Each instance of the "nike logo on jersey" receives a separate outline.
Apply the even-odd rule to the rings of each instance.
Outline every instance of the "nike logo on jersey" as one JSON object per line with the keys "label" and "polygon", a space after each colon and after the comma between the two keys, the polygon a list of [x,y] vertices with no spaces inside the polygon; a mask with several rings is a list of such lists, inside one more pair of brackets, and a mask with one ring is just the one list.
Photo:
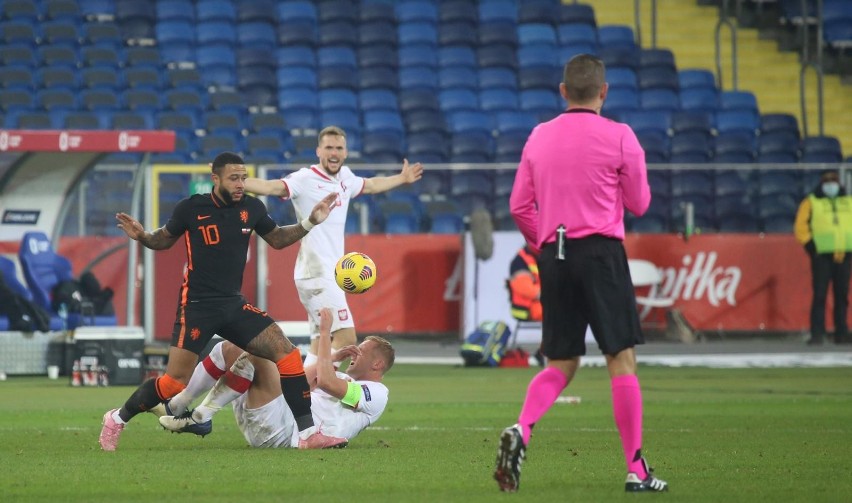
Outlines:
{"label": "nike logo on jersey", "polygon": [[213,215],[197,215],[197,220],[204,220],[209,218]]}

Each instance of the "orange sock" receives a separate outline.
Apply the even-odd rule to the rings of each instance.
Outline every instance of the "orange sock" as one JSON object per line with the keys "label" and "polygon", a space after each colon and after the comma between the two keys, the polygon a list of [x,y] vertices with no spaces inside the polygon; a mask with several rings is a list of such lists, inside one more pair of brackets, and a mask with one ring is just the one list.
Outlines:
{"label": "orange sock", "polygon": [[176,395],[186,388],[186,385],[166,374],[161,377],[157,378],[155,385],[157,393],[161,401],[164,401],[175,396]]}
{"label": "orange sock", "polygon": [[279,371],[279,375],[282,377],[293,377],[305,374],[299,348],[294,348],[291,352],[276,362],[277,367]]}

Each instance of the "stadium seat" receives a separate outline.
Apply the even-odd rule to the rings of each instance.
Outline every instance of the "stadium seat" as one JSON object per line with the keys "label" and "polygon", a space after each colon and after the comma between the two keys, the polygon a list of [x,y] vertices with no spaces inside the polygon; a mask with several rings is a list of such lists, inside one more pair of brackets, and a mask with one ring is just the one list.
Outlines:
{"label": "stadium seat", "polygon": [[670,89],[660,88],[647,88],[640,91],[639,96],[641,109],[648,111],[662,112],[671,114],[673,112],[680,109],[680,105],[678,96],[676,92]]}
{"label": "stadium seat", "polygon": [[720,133],[715,140],[715,147],[714,160],[718,163],[751,163],[756,159],[755,146],[753,137],[747,134],[734,132],[730,133]]}
{"label": "stadium seat", "polygon": [[504,67],[513,70],[517,70],[518,66],[516,51],[513,47],[506,45],[484,45],[477,48],[477,58],[478,64],[481,68],[496,67]]}
{"label": "stadium seat", "polygon": [[595,15],[593,7],[587,4],[579,3],[562,3],[558,9],[558,15],[557,19],[559,23],[583,23],[593,27],[597,26]]}
{"label": "stadium seat", "polygon": [[[634,47],[622,46],[608,47],[602,47],[596,52],[608,69],[620,67],[630,68],[638,72],[639,68],[638,61],[638,49]],[[587,50],[582,51],[587,53]],[[565,59],[565,54],[562,58]]]}
{"label": "stadium seat", "polygon": [[409,158],[423,162],[423,158],[431,158],[435,162],[446,162],[449,157],[448,149],[446,147],[447,143],[445,135],[434,131],[422,133],[412,133],[408,135],[407,142],[407,154]]}
{"label": "stadium seat", "polygon": [[304,89],[315,93],[318,87],[318,79],[316,71],[312,68],[307,66],[301,67],[282,67],[276,73],[276,78],[278,85],[279,92],[282,91],[296,89]]}
{"label": "stadium seat", "polygon": [[489,172],[476,170],[478,171],[452,171],[450,179],[450,194],[462,198],[474,194],[478,194],[490,198],[493,193],[493,189],[492,180]]}
{"label": "stadium seat", "polygon": [[680,90],[698,88],[705,88],[716,89],[715,75],[708,70],[700,69],[683,69],[678,72],[678,79]]}
{"label": "stadium seat", "polygon": [[399,70],[399,86],[401,90],[411,90],[418,89],[429,90],[433,92],[437,91],[439,85],[437,72],[434,69],[426,67],[406,67]]}
{"label": "stadium seat", "polygon": [[451,162],[491,162],[493,157],[493,148],[490,135],[477,131],[460,131],[452,134],[451,141]]}
{"label": "stadium seat", "polygon": [[358,5],[348,0],[326,0],[318,3],[318,19],[320,23],[324,23],[345,22],[354,23],[358,21]]}
{"label": "stadium seat", "polygon": [[434,25],[438,23],[438,11],[436,3],[427,1],[411,1],[399,3],[395,6],[396,16],[399,23],[420,22],[430,23]]}
{"label": "stadium seat", "polygon": [[434,234],[460,234],[464,229],[464,222],[461,215],[454,213],[442,213],[431,217],[431,221],[430,232]]}
{"label": "stadium seat", "polygon": [[519,134],[528,135],[538,123],[534,115],[526,112],[518,111],[507,111],[496,114],[496,129],[498,134]]}
{"label": "stadium seat", "polygon": [[438,46],[438,35],[436,26],[432,23],[426,22],[416,22],[400,23],[397,28],[397,32],[398,42],[401,47],[406,45],[417,44],[429,46],[435,48]]}
{"label": "stadium seat", "polygon": [[667,163],[670,156],[670,145],[667,136],[655,131],[641,131],[636,132],[637,138],[645,153],[645,162],[651,164],[656,163]]}
{"label": "stadium seat", "polygon": [[398,59],[399,67],[425,67],[437,69],[438,65],[438,55],[434,47],[426,44],[409,44],[400,46],[398,53]]}
{"label": "stadium seat", "polygon": [[[22,238],[19,250],[19,261],[34,302],[50,313],[56,313],[51,304],[52,292],[53,287],[62,281],[73,280],[71,265],[67,258],[57,254],[53,249],[50,241],[45,234],[41,232],[31,231],[24,234]],[[116,316],[95,316],[84,313],[69,313],[68,328],[75,328],[83,324],[106,325],[116,325]]]}
{"label": "stadium seat", "polygon": [[471,47],[462,45],[455,45],[451,46],[443,46],[438,49],[438,60],[440,67],[456,67],[456,66],[473,68],[477,65],[476,53]]}
{"label": "stadium seat", "polygon": [[671,116],[671,130],[673,134],[684,132],[701,132],[708,136],[712,136],[714,127],[713,122],[713,114],[706,111],[697,110],[682,110],[674,112]]}
{"label": "stadium seat", "polygon": [[638,134],[641,132],[652,132],[664,137],[668,136],[668,132],[671,126],[671,114],[667,114],[659,111],[643,110],[636,111],[627,113],[624,118],[625,122]]}
{"label": "stadium seat", "polygon": [[638,82],[636,73],[632,69],[626,68],[614,68],[606,70],[606,79],[610,90],[622,88],[626,88],[634,91],[638,91]]}
{"label": "stadium seat", "polygon": [[396,92],[398,91],[399,85],[397,72],[389,66],[382,66],[380,67],[370,67],[360,69],[358,77],[358,85],[360,90],[369,89],[384,89]]}
{"label": "stadium seat", "polygon": [[830,136],[810,136],[803,139],[801,144],[802,150],[801,162],[808,162],[839,163],[843,161],[843,157],[840,143],[836,137]]}
{"label": "stadium seat", "polygon": [[399,112],[398,94],[386,89],[364,89],[359,94],[358,101],[360,104],[360,110],[365,112],[375,110],[389,110]]}
{"label": "stadium seat", "polygon": [[754,114],[758,114],[759,109],[755,95],[753,93],[746,91],[722,91],[719,96],[719,107],[723,110],[744,110],[753,112]]}
{"label": "stadium seat", "polygon": [[472,23],[454,21],[456,22],[445,22],[440,24],[438,34],[438,41],[441,46],[458,45],[464,45],[474,47],[478,45],[476,24]]}
{"label": "stadium seat", "polygon": [[397,133],[379,132],[365,132],[363,139],[362,153],[374,162],[387,162],[396,163],[401,161],[403,155],[400,138]]}
{"label": "stadium seat", "polygon": [[[437,95],[434,93],[424,89],[414,89],[402,91],[398,94],[399,100],[399,109],[405,114],[422,110],[435,111],[440,111],[440,94]],[[476,99],[474,94],[473,99]]]}
{"label": "stadium seat", "polygon": [[323,22],[319,24],[318,39],[319,47],[328,46],[349,46],[354,48],[358,46],[360,34],[358,28],[353,22],[339,21],[334,22]]}
{"label": "stadium seat", "polygon": [[495,113],[514,111],[518,110],[518,95],[514,91],[507,89],[486,89],[481,91],[478,98],[479,104],[479,109],[486,112]]}
{"label": "stadium seat", "polygon": [[449,134],[448,129],[444,115],[439,110],[425,109],[421,109],[404,114],[405,122],[408,133],[433,132],[437,132],[445,135]]}
{"label": "stadium seat", "polygon": [[660,48],[647,48],[640,50],[640,56],[639,61],[640,67],[644,69],[653,68],[660,70],[676,70],[675,57],[671,50]]}
{"label": "stadium seat", "polygon": [[514,132],[500,134],[495,140],[495,162],[503,162],[516,163],[520,161],[522,152],[529,134]]}
{"label": "stadium seat", "polygon": [[716,128],[719,133],[732,132],[737,132],[747,134],[754,138],[760,126],[759,119],[752,111],[746,110],[719,110],[716,115]]}
{"label": "stadium seat", "polygon": [[196,3],[196,17],[197,21],[202,22],[212,21],[213,22],[221,22],[235,24],[236,18],[236,10],[233,3],[228,0],[206,0]]}
{"label": "stadium seat", "polygon": [[371,45],[364,45],[360,46],[357,53],[359,66],[362,70],[366,68],[382,67],[396,70],[399,66],[399,54],[396,48],[390,44],[373,44]]}
{"label": "stadium seat", "polygon": [[504,67],[487,67],[478,69],[478,79],[480,89],[497,88],[506,88],[514,90],[518,90],[517,76],[516,72],[512,69]]}
{"label": "stadium seat", "polygon": [[517,26],[517,40],[520,47],[539,46],[539,47],[548,46],[554,49],[557,44],[557,36],[550,19],[545,22],[541,21],[522,23]]}
{"label": "stadium seat", "polygon": [[[318,28],[316,23],[293,21],[281,21],[278,27],[277,33],[279,46],[286,46],[305,45],[315,47],[318,43]],[[279,5],[285,5],[296,2],[287,2]]]}
{"label": "stadium seat", "polygon": [[679,94],[680,102],[680,109],[691,111],[696,111],[708,113],[715,113],[718,106],[718,97],[715,89],[711,88],[690,88],[681,90]]}
{"label": "stadium seat", "polygon": [[439,69],[438,78],[439,76],[439,85],[441,89],[456,88],[466,88],[473,91],[479,89],[478,75],[475,66],[452,66],[450,67],[443,67]]}
{"label": "stadium seat", "polygon": [[636,44],[633,29],[625,25],[606,25],[598,27],[598,39],[601,46],[609,48],[616,47],[631,49],[636,48]]}
{"label": "stadium seat", "polygon": [[254,21],[252,22],[242,22],[237,25],[237,41],[240,47],[249,47],[273,49],[277,47],[277,37],[274,25],[266,21]]}
{"label": "stadium seat", "polygon": [[415,215],[411,214],[397,213],[392,213],[389,215],[385,215],[384,219],[385,219],[384,231],[388,234],[412,234],[420,232],[420,226]]}

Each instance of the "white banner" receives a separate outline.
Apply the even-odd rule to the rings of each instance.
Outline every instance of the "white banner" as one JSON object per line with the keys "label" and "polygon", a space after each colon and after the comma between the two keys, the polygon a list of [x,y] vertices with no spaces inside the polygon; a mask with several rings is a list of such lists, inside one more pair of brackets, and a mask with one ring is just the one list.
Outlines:
{"label": "white banner", "polygon": [[[523,235],[515,231],[495,231],[493,235],[494,246],[492,256],[486,260],[476,260],[470,232],[464,235],[464,286],[462,334],[468,334],[483,321],[503,321],[515,332],[516,321],[511,315],[511,306],[506,281],[509,276],[510,265],[516,254],[524,245]],[[517,343],[527,345],[536,345],[541,341],[540,329],[526,328],[517,333]],[[585,335],[587,343],[595,341],[589,329]]]}

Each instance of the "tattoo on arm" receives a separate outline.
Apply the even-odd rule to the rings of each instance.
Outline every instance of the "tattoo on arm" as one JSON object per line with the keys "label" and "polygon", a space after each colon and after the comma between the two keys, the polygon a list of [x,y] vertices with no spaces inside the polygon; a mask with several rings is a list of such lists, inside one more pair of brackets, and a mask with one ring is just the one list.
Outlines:
{"label": "tattoo on arm", "polygon": [[271,246],[275,249],[282,249],[298,241],[308,233],[298,222],[297,224],[284,226],[279,226],[261,237]]}
{"label": "tattoo on arm", "polygon": [[138,241],[148,248],[155,250],[161,250],[170,248],[175,243],[178,238],[170,234],[162,227],[150,233],[145,233]]}

